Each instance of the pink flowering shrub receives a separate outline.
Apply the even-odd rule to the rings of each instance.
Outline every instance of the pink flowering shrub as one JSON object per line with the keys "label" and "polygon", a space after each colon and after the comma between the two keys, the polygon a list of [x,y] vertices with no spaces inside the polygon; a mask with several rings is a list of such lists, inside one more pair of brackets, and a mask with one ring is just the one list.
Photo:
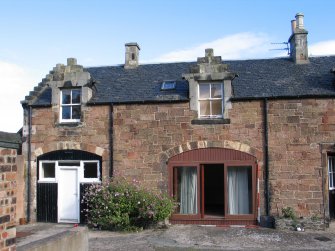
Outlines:
{"label": "pink flowering shrub", "polygon": [[86,203],[88,209],[84,209],[87,216],[89,226],[107,230],[124,230],[128,231],[133,230],[143,229],[156,224],[160,221],[164,220],[170,216],[174,210],[175,206],[175,202],[168,196],[164,194],[156,194],[142,188],[141,188],[137,182],[129,183],[124,180],[115,180],[102,184],[93,184],[87,188],[83,197],[83,203]]}

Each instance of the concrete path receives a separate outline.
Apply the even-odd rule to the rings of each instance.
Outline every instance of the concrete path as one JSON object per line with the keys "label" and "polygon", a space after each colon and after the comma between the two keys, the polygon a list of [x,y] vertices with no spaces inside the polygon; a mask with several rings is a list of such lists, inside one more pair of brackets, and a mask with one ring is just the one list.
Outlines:
{"label": "concrete path", "polygon": [[[335,225],[333,225],[326,231],[319,231],[315,232],[309,231],[304,232],[286,231],[279,231],[274,229],[258,228],[251,229],[238,227],[227,228],[190,225],[172,225],[168,229],[152,230],[148,230],[137,233],[129,233],[89,230],[89,251],[118,250],[160,251],[181,250],[267,250],[335,250]],[[18,247],[23,246],[30,242],[47,240],[52,236],[68,230],[76,226],[72,224],[63,224],[37,223],[17,227],[18,236],[17,241]]]}
{"label": "concrete path", "polygon": [[335,232],[330,231],[318,232],[308,232],[278,231],[273,229],[259,228],[255,229],[237,228],[233,228],[207,227],[191,225],[174,225],[166,230],[149,230],[138,233],[124,233],[100,231],[95,231],[91,230],[89,233],[89,250],[93,251],[104,250],[144,250],[148,251],[155,250],[159,251],[176,250],[335,250]]}

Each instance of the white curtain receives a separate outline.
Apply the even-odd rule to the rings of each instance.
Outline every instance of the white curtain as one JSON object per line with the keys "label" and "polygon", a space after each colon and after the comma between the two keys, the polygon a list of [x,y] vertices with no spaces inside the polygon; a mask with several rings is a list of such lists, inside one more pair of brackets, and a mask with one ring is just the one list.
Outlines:
{"label": "white curtain", "polygon": [[180,213],[183,214],[197,214],[197,168],[189,167],[181,167],[180,170],[181,179],[180,188]]}
{"label": "white curtain", "polygon": [[229,214],[251,214],[250,205],[249,200],[250,202],[251,191],[249,191],[249,185],[248,168],[236,167],[228,167],[228,206]]}

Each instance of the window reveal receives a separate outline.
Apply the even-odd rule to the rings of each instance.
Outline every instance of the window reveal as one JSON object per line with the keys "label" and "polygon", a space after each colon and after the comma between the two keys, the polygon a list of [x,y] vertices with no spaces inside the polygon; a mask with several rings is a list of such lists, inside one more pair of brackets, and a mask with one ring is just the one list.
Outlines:
{"label": "window reveal", "polygon": [[199,84],[199,117],[202,118],[222,118],[223,116],[223,84],[221,83],[203,83]]}
{"label": "window reveal", "polygon": [[81,90],[79,89],[65,89],[61,91],[61,110],[60,114],[61,118],[60,117],[61,122],[79,122],[81,117]]}

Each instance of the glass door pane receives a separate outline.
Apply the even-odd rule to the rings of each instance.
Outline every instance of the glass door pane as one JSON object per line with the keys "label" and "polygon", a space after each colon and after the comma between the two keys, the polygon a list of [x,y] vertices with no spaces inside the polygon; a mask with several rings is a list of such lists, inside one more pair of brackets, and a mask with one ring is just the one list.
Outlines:
{"label": "glass door pane", "polygon": [[252,214],[252,200],[253,196],[252,191],[252,166],[229,166],[227,172],[227,179],[228,201],[228,214],[234,215],[247,214]]}
{"label": "glass door pane", "polygon": [[178,207],[176,213],[183,214],[198,214],[198,175],[196,167],[174,167],[174,196],[178,203]]}

